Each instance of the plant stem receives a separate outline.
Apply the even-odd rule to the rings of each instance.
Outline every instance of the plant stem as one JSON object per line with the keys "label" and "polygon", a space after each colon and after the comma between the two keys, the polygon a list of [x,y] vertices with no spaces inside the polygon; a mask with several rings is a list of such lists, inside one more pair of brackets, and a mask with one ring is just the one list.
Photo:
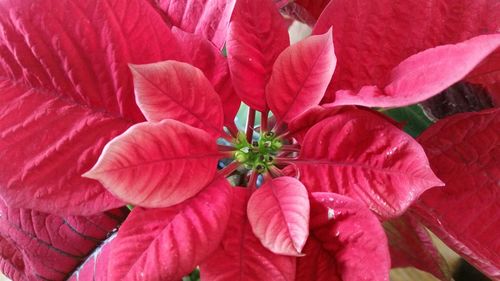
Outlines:
{"label": "plant stem", "polygon": [[238,130],[235,124],[234,123],[233,121],[232,124],[228,125],[225,126],[228,131],[233,138],[237,138]]}
{"label": "plant stem", "polygon": [[217,172],[218,175],[221,176],[227,177],[228,176],[236,170],[236,169],[242,164],[236,161],[234,161],[222,169]]}
{"label": "plant stem", "polygon": [[247,120],[246,129],[246,137],[248,142],[251,143],[253,135],[253,128],[255,121],[255,117],[256,111],[253,109],[249,108]]}
{"label": "plant stem", "polygon": [[265,132],[268,130],[268,117],[269,111],[267,110],[261,113],[261,126],[260,130],[262,132],[260,133]]}
{"label": "plant stem", "polygon": [[235,147],[231,146],[222,145],[218,145],[218,149],[220,152],[235,151],[236,149]]}
{"label": "plant stem", "polygon": [[256,189],[256,187],[258,175],[259,174],[254,171],[251,171],[250,177],[248,183],[248,187],[252,193]]}

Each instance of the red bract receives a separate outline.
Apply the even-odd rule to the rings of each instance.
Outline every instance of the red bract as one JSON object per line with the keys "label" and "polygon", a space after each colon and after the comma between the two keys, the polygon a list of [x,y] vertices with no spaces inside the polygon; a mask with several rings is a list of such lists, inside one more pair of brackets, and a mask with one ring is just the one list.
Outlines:
{"label": "red bract", "polygon": [[[0,105],[0,192],[2,199],[12,208],[18,207],[32,209],[36,212],[48,212],[65,216],[73,214],[90,215],[124,205],[96,181],[80,176],[94,164],[106,143],[135,123],[145,121],[134,100],[132,77],[128,64],[151,63],[167,59],[176,59],[198,65],[215,89],[220,89],[227,119],[232,120],[239,106],[239,101],[231,86],[227,64],[216,47],[203,37],[178,30],[170,31],[161,12],[143,0],[119,1],[112,0],[66,1],[39,0],[33,1],[15,0],[0,3]],[[46,239],[41,227],[37,233],[30,232],[30,239],[2,231],[2,241],[10,240],[2,245],[2,271],[17,279],[24,273],[50,279],[62,279],[87,257],[92,248],[67,236],[60,238],[51,234],[50,238],[62,243],[76,243],[75,248],[78,252],[78,259],[68,258],[59,253],[41,252],[35,239]],[[91,279],[97,275],[105,279],[109,249],[104,256],[96,253],[75,276]],[[92,217],[81,217],[84,223],[76,222],[79,234],[93,233]],[[100,221],[94,221],[105,233],[99,236],[87,235],[96,246],[117,224],[109,228]],[[59,272],[41,273],[41,262],[50,257],[50,262]],[[51,232],[66,231],[67,225],[42,221],[40,225],[46,223]],[[210,25],[197,25],[198,34],[209,34]],[[222,23],[219,34],[226,34]],[[190,47],[180,48],[179,42]]]}
{"label": "red bract", "polygon": [[311,196],[311,234],[304,250],[306,257],[298,259],[297,270],[297,280],[339,280],[388,280],[387,274],[390,264],[386,242],[386,236],[380,227],[380,223],[369,210],[360,203],[350,198],[332,193],[313,192]]}
{"label": "red bract", "polygon": [[161,10],[165,12],[166,22],[187,32],[196,34],[203,38],[209,39],[217,48],[222,49],[225,42],[226,33],[227,26],[236,1],[234,0],[186,0],[182,1],[170,0],[153,0]]}
{"label": "red bract", "polygon": [[499,164],[500,154],[499,144],[500,120],[500,110],[492,109],[477,113],[468,113],[452,116],[438,122],[422,134],[418,139],[428,154],[433,169],[446,184],[447,188],[443,189],[433,189],[426,192],[416,206],[415,211],[425,224],[444,241],[482,271],[493,278],[500,278],[500,258],[497,254],[500,250],[500,242],[498,238],[500,215],[498,180],[500,176]]}
{"label": "red bract", "polygon": [[[290,47],[283,20],[270,0],[156,2],[167,12],[159,15],[152,1],[28,1],[17,0],[1,4],[1,101],[5,104],[0,111],[0,160],[8,164],[0,173],[0,196],[13,206],[27,205],[38,210],[88,214],[120,206],[123,201],[137,205],[113,241],[82,266],[78,275],[111,279],[177,280],[198,264],[209,266],[211,261],[204,263],[213,251],[215,265],[206,271],[209,280],[229,271],[228,277],[252,278],[252,274],[271,279],[292,280],[295,274],[295,263],[299,264],[298,278],[309,278],[311,272],[332,273],[334,278],[346,280],[388,280],[389,256],[386,240],[377,218],[388,219],[402,214],[422,192],[441,183],[431,170],[422,148],[389,121],[378,114],[354,107],[328,108],[318,106],[329,84],[337,62],[332,41],[336,38],[329,29]],[[365,92],[369,103],[392,106],[419,101],[467,74],[496,48],[499,36],[482,36],[456,46],[447,46],[417,54],[395,69],[395,88],[405,91],[378,94],[376,87],[342,87],[344,96],[349,97],[360,88],[366,91],[348,103],[360,104]],[[447,67],[458,58],[467,62],[467,67],[428,79],[421,76],[426,70],[421,64],[437,54]],[[239,96],[251,107],[246,132],[238,133],[232,121],[240,100],[234,94],[229,72]],[[237,174],[247,186],[244,199],[223,177]],[[219,54],[227,26],[228,61]],[[232,158],[233,162],[217,173],[216,164],[220,158]],[[312,263],[303,253],[312,253],[321,258],[319,264]],[[255,127],[255,110],[263,112],[260,127]],[[418,83],[418,93],[414,97],[408,81]],[[482,64],[475,73],[484,73],[492,64]],[[240,262],[234,271],[229,268],[235,255]],[[83,178],[79,174],[99,181],[120,200],[114,198],[97,181]],[[418,65],[417,78],[406,70]],[[362,260],[375,260],[360,270]],[[269,108],[274,114],[275,122],[269,122]],[[165,19],[180,29],[166,27]],[[348,63],[362,65],[363,61],[353,59]],[[10,246],[13,257],[17,260],[17,250]],[[51,130],[56,133],[40,134],[41,130]],[[191,6],[207,8],[192,11]],[[232,230],[242,236],[234,238]]]}
{"label": "red bract", "polygon": [[218,249],[204,262],[200,265],[201,276],[201,280],[239,280],[243,281],[260,280],[281,280],[291,281],[295,280],[296,260],[293,256],[276,255],[264,248],[259,240],[253,233],[247,217],[247,203],[251,193],[248,188],[236,187],[232,189],[233,197],[231,213],[228,225],[221,243]]}
{"label": "red bract", "polygon": [[[229,136],[220,127],[220,101],[208,82],[199,71],[189,65],[171,61],[133,67],[138,104],[151,123],[140,124],[108,145],[120,149],[105,149],[98,164],[87,174],[101,181],[109,189],[123,200],[145,206],[154,206],[160,194],[169,194],[158,201],[166,212],[175,207],[169,198],[187,199],[186,191],[201,192],[188,200],[197,200],[204,192],[205,177],[214,171],[216,165],[203,162],[208,158],[234,157],[234,161],[218,174],[229,175],[238,167],[242,167],[251,195],[247,205],[248,226],[265,247],[276,254],[300,255],[308,235],[309,204],[302,183],[284,174],[298,176],[309,191],[327,191],[325,197],[333,202],[324,216],[342,209],[344,200],[352,200],[349,213],[354,214],[343,226],[334,224],[333,229],[344,229],[344,235],[363,236],[349,251],[349,244],[328,245],[326,236],[319,234],[311,245],[324,252],[321,267],[340,262],[344,267],[334,275],[345,280],[374,279],[388,279],[388,247],[380,238],[383,231],[375,216],[354,200],[363,202],[383,219],[399,216],[426,189],[443,184],[433,174],[422,149],[415,140],[403,133],[388,120],[367,110],[348,108],[334,110],[314,111],[329,83],[336,63],[330,31],[324,34],[311,37],[280,52],[282,45],[267,44],[269,54],[280,53],[262,60],[263,53],[258,44],[249,42],[256,39],[258,31],[247,25],[248,14],[257,13],[255,8],[239,11],[250,3],[243,1],[236,4],[227,45],[231,74],[246,83],[254,80],[244,80],[244,73],[257,74],[255,89],[245,88],[249,93],[239,92],[241,97],[249,102],[252,108],[246,132]],[[166,237],[164,243],[142,248],[126,258],[116,270],[133,269],[125,275],[111,272],[112,276],[140,275],[179,277],[193,266],[193,260],[182,260],[179,255],[166,255],[159,258],[159,264],[177,264],[181,270],[172,273],[172,268],[163,268],[147,273],[141,272],[142,268],[151,266],[140,257],[149,257],[171,243],[173,237]],[[474,39],[474,46],[461,52],[461,57],[477,64],[494,49],[497,43],[495,35]],[[217,270],[223,270],[231,254],[227,248],[220,250],[216,256],[221,262],[208,275],[215,278]],[[370,232],[361,235],[358,230],[349,235],[349,225],[367,217]],[[365,272],[356,269],[358,259],[367,259],[373,254],[379,262]],[[145,220],[131,217],[126,225],[144,224],[150,226],[166,224],[153,217]],[[275,12],[264,13],[259,25],[272,26],[281,20]],[[294,124],[305,135],[300,145],[294,142],[294,132],[286,132],[286,123]],[[218,136],[223,136],[231,145],[219,145],[218,152],[204,147],[210,143],[215,144]],[[135,241],[136,235],[122,230],[115,241]],[[253,128],[255,109],[264,113],[260,129]],[[267,108],[274,112],[277,121],[273,128],[268,127]],[[189,134],[164,124],[172,124],[171,118],[178,120]],[[116,171],[125,173],[119,177],[134,179],[113,185]],[[283,29],[266,28],[274,38],[282,38]],[[446,76],[441,76],[431,82],[446,85],[453,82]],[[200,261],[207,256],[209,249],[201,247],[195,261]],[[258,188],[256,184],[259,173],[264,175],[264,184]],[[152,232],[149,240],[164,237],[160,233]],[[483,45],[488,46],[482,54],[476,57],[478,48]],[[200,178],[193,179],[190,173],[194,166]],[[127,160],[132,154],[139,162],[130,164]],[[420,94],[412,102],[425,98],[430,94]],[[198,212],[204,211],[204,205],[194,205]],[[163,129],[170,136],[156,137]],[[346,194],[352,198],[343,199],[334,193]],[[228,215],[229,208],[220,207],[219,211]],[[255,71],[253,61],[259,64],[262,71]],[[245,271],[248,265],[240,265],[237,272]],[[261,133],[257,140],[253,141],[253,132]],[[395,106],[405,97],[394,98]],[[241,249],[247,243],[245,239],[239,241]],[[372,246],[377,244],[378,250],[371,252]],[[269,78],[269,64],[274,64]],[[303,267],[298,274],[307,274]],[[200,140],[204,143],[189,146]],[[222,237],[207,229],[215,237]],[[221,191],[212,187],[214,194]],[[299,263],[308,259],[299,257]],[[429,87],[431,93],[438,88]],[[123,250],[127,246],[115,246]],[[219,116],[213,119],[206,116]],[[262,90],[266,97],[263,101]]]}
{"label": "red bract", "polygon": [[1,259],[0,270],[14,280],[62,280],[71,275],[74,271],[99,245],[100,241],[106,239],[107,235],[124,220],[128,212],[124,210],[115,210],[86,217],[80,216],[72,216],[60,217],[56,215],[39,212],[27,209],[10,208],[0,201],[0,255]]}
{"label": "red bract", "polygon": [[391,256],[391,267],[406,267],[411,266],[431,273],[441,280],[451,280],[451,274],[445,260],[434,245],[427,229],[415,218],[411,215],[407,213],[400,217],[390,220],[384,222],[384,229],[387,235]]}
{"label": "red bract", "polygon": [[[171,58],[186,61],[203,68],[215,88],[227,87],[228,71],[226,62],[217,58],[218,53],[203,43],[205,39],[182,36],[184,42],[190,42],[195,46],[204,46],[197,49],[185,49],[186,53],[182,53],[176,39],[182,35],[182,30],[172,34],[157,11],[140,0],[124,2],[116,1],[89,1],[78,3],[71,1],[24,1],[18,0],[0,4],[2,33],[0,40],[2,57],[0,86],[2,90],[0,122],[0,161],[7,164],[0,170],[0,193],[9,205],[49,212],[56,211],[63,214],[89,214],[123,205],[95,181],[82,178],[81,174],[90,168],[107,142],[124,131],[133,124],[145,120],[134,101],[132,77],[127,63],[149,63]],[[224,103],[228,117],[232,120],[240,102],[233,99]],[[232,95],[225,92],[223,98]]]}
{"label": "red bract", "polygon": [[[392,96],[400,98],[406,96],[406,92],[400,93],[393,90],[399,89],[402,80],[405,76],[409,85],[416,86],[419,91],[408,97],[416,99],[408,103],[417,102],[421,95],[436,94],[421,88],[432,87],[444,89],[452,84],[440,80],[429,83],[435,78],[445,77],[457,81],[463,78],[474,81],[480,81],[498,93],[498,73],[494,71],[498,65],[499,52],[495,52],[487,59],[471,60],[475,55],[467,59],[461,58],[459,62],[451,56],[459,56],[465,52],[473,54],[484,51],[486,55],[492,51],[490,43],[499,46],[495,41],[468,50],[474,43],[485,39],[474,39],[455,46],[445,44],[456,44],[481,34],[499,33],[500,3],[494,0],[476,1],[459,0],[455,1],[436,0],[424,2],[413,0],[395,3],[389,0],[375,1],[363,0],[354,4],[349,0],[329,1],[315,26],[312,34],[321,34],[333,27],[338,65],[335,75],[325,97],[325,102],[336,102],[338,97],[350,97],[352,102],[361,102],[366,105],[382,104]],[[344,91],[337,94],[337,90],[349,90],[356,93],[366,85],[373,85],[385,90],[376,91],[367,89],[358,95],[352,97]],[[465,70],[481,61],[480,66],[470,73]],[[425,68],[425,75],[413,76]],[[463,67],[457,67],[458,62],[467,64]],[[436,49],[430,49],[440,45],[446,45]],[[443,56],[434,56],[444,52]],[[491,38],[487,40],[500,40]]]}
{"label": "red bract", "polygon": [[[445,89],[455,83],[463,81],[479,84],[491,94],[494,102],[498,105],[500,93],[499,58],[500,3],[494,0],[476,1],[405,1],[401,2],[387,1],[350,1],[339,0],[328,3],[312,32],[318,35],[332,28],[338,64],[335,74],[323,101],[338,105],[343,104],[358,104],[370,106],[399,106],[416,102]],[[459,138],[467,143],[473,134],[469,134],[467,126],[455,126],[453,137],[442,131],[444,127],[437,127],[424,134],[427,143],[440,143],[445,150],[439,158],[446,158],[452,149],[459,151],[461,156],[456,155],[454,164],[442,161],[431,165],[438,175],[449,187],[432,189],[424,202],[430,203],[418,213],[425,218],[423,222],[454,248],[484,272],[492,276],[497,276],[500,265],[495,257],[487,253],[494,248],[493,238],[499,229],[493,227],[497,219],[492,217],[477,220],[490,227],[488,231],[467,231],[463,221],[463,211],[449,202],[468,197],[484,187],[482,172],[478,169],[468,176],[450,167],[461,167],[470,171],[468,156],[478,154],[468,149],[474,145],[461,146],[454,138]],[[424,249],[428,254],[433,252],[428,241],[421,244],[415,239],[421,231],[417,225],[412,232],[411,227],[402,223],[394,225],[406,241],[414,240],[413,253],[418,253],[418,249]],[[413,265],[431,272],[444,279],[436,258],[419,256]],[[494,206],[498,200],[496,195],[486,191],[488,195],[467,213],[472,217],[484,214],[479,206]],[[402,257],[400,253],[392,258],[400,258],[394,265],[410,264],[413,256]],[[487,149],[488,144],[495,144],[495,137],[490,137],[480,145],[474,144],[480,149]],[[449,171],[450,181],[440,174],[439,170]],[[494,130],[495,125],[488,123],[484,131]],[[304,126],[293,125],[304,135]],[[469,198],[463,206],[473,206]],[[461,184],[465,181],[469,183],[467,188]],[[426,148],[426,154],[432,153]],[[456,184],[462,186],[458,190]]]}

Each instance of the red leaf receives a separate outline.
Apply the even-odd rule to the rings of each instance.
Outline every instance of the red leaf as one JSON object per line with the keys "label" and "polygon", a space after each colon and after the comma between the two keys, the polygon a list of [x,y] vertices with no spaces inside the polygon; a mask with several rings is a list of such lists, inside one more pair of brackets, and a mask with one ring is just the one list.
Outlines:
{"label": "red leaf", "polygon": [[134,78],[134,85],[137,103],[143,113],[148,121],[158,122],[165,119],[173,119],[204,130],[214,137],[218,136],[222,133],[223,117],[223,111],[220,99],[210,83],[200,70],[188,64],[174,61],[165,61],[156,63],[144,65],[133,65],[131,68]]}
{"label": "red leaf", "polygon": [[[390,0],[373,1],[369,0],[352,1],[346,0],[336,0],[329,3],[323,12],[314,29],[313,34],[322,34],[330,28],[334,29],[334,42],[338,65],[325,101],[330,102],[334,101],[334,92],[340,89],[351,89],[356,93],[363,85],[375,85],[382,88],[390,82],[390,71],[403,60],[417,53],[436,46],[457,43],[478,35],[498,32],[500,25],[500,3],[496,0],[473,1],[463,0],[450,1],[442,0],[430,0],[425,2],[412,0],[397,2]],[[457,61],[455,65],[460,66],[461,61]]]}
{"label": "red leaf", "polygon": [[311,36],[291,46],[283,51],[278,57],[273,67],[273,72],[266,90],[266,96],[269,107],[279,121],[283,121],[287,123],[308,109],[318,104],[321,100],[330,81],[334,71],[336,62],[334,50],[332,42],[332,34],[330,30],[323,35]]}
{"label": "red leaf", "polygon": [[116,232],[114,234],[101,243],[93,252],[87,259],[86,261],[81,264],[77,270],[73,272],[68,281],[88,280],[98,280],[103,281],[108,280],[107,275],[109,263],[112,257],[110,256],[112,241],[116,236]]}
{"label": "red leaf", "polygon": [[308,228],[309,220],[309,203],[307,191],[300,181],[291,177],[280,177],[267,182],[253,193],[249,200],[247,212],[249,221],[252,227],[254,233],[265,247],[276,254],[299,256],[306,241],[309,232]]}
{"label": "red leaf", "polygon": [[147,122],[134,125],[124,133],[107,144],[95,166],[82,176],[98,180],[115,195],[125,201],[137,205],[147,207],[167,207],[182,202],[196,194],[207,184],[212,181],[216,171],[217,162],[220,155],[217,151],[215,139],[211,138],[206,132],[167,118],[160,123]]}
{"label": "red leaf", "polygon": [[0,201],[0,255],[2,272],[14,280],[62,280],[67,278],[94,250],[121,221],[125,219],[126,212],[119,210],[108,212],[86,217],[80,216],[64,217],[23,209],[10,208]]}
{"label": "red leaf", "polygon": [[23,259],[22,253],[20,249],[16,248],[16,246],[12,243],[1,236],[0,237],[0,270],[4,275],[8,277],[12,280],[28,280],[27,274],[29,274],[26,269],[25,261]]}
{"label": "red leaf", "polygon": [[169,208],[153,209],[134,208],[130,216],[119,230],[117,238],[113,241],[111,254],[114,258],[110,262],[108,280],[178,280],[190,271],[216,249],[223,236],[229,218],[231,207],[231,185],[223,178],[218,178],[195,197],[181,204]]}
{"label": "red leaf", "polygon": [[439,121],[424,132],[418,140],[425,149],[433,169],[436,173],[446,184],[446,188],[434,188],[424,193],[415,210],[422,220],[424,224],[428,227],[453,249],[466,258],[469,262],[494,279],[500,277],[500,241],[498,237],[498,227],[500,220],[500,191],[498,187],[498,180],[500,176],[499,162],[500,156],[499,142],[500,122],[500,109],[493,109],[477,113],[471,113],[459,114]]}
{"label": "red leaf", "polygon": [[225,42],[229,20],[236,0],[185,0],[181,1],[167,0],[154,0],[162,11],[164,11],[167,21],[185,31],[197,34],[213,42],[218,49],[222,49]]}
{"label": "red leaf", "polygon": [[62,214],[74,213],[89,214],[123,205],[123,203],[115,198],[98,183],[81,177],[81,174],[90,168],[97,158],[98,154],[107,142],[127,128],[131,124],[121,118],[95,111],[66,99],[44,91],[29,89],[25,86],[2,80],[0,84],[0,136],[0,162],[3,166],[0,170],[0,194],[10,206],[30,208]]}
{"label": "red leaf", "polygon": [[329,117],[332,117],[339,113],[344,107],[341,106],[337,107],[333,107],[313,106],[307,110],[302,114],[296,118],[291,121],[288,125],[288,130],[293,137],[300,143],[302,143],[306,133],[313,126],[323,120]]}
{"label": "red leaf", "polygon": [[433,173],[423,150],[413,138],[394,126],[383,118],[364,110],[352,110],[333,117],[328,118],[318,123],[308,131],[303,142],[299,159],[295,161],[300,171],[301,181],[305,184],[309,191],[327,191],[343,194],[362,201],[383,218],[393,217],[402,214],[411,203],[424,191],[432,187],[443,184]]}
{"label": "red leaf", "polygon": [[226,232],[219,248],[213,254],[200,265],[201,276],[201,280],[213,281],[222,280],[238,280],[242,281],[261,280],[274,280],[281,281],[285,280],[292,281],[295,277],[295,258],[287,256],[279,255],[275,254],[264,248],[258,239],[253,233],[247,218],[247,202],[250,194],[248,189],[238,188],[233,188],[233,200],[231,214]]}
{"label": "red leaf", "polygon": [[385,221],[383,225],[388,238],[391,257],[391,263],[393,268],[398,267],[405,267],[412,266],[418,269],[431,273],[441,280],[451,280],[450,272],[446,262],[434,245],[430,236],[426,229],[412,216],[407,213],[402,216],[388,221]]}
{"label": "red leaf", "polygon": [[326,118],[333,117],[341,113],[350,114],[347,112],[351,111],[353,115],[357,113],[354,113],[359,110],[363,110],[370,113],[367,114],[373,114],[383,118],[390,123],[399,128],[400,123],[376,111],[372,110],[368,108],[353,106],[333,106],[330,104],[325,104],[321,106],[316,106],[312,107],[296,118],[291,121],[288,125],[288,129],[293,138],[300,143],[302,143],[306,133],[313,126]]}
{"label": "red leaf", "polygon": [[278,56],[285,48],[289,46],[289,38],[286,26],[284,20],[275,8],[274,3],[270,0],[237,0],[229,26],[228,35],[228,40],[226,44],[228,55],[228,61],[232,78],[237,93],[244,103],[257,110],[263,111],[267,110],[265,95],[265,88],[270,78],[273,64]]}
{"label": "red leaf", "polygon": [[[474,69],[478,65],[486,60],[488,56],[496,50],[500,45],[500,34],[487,35],[479,36],[455,45],[445,45],[423,51],[406,59],[393,69],[391,74],[390,83],[381,91],[374,87],[363,87],[360,92],[356,93],[349,90],[336,91],[334,105],[354,104],[367,106],[390,107],[398,107],[413,104],[427,99],[439,93],[462,79]],[[461,67],[456,67],[458,62]]]}
{"label": "red leaf", "polygon": [[213,85],[215,90],[220,96],[224,110],[225,125],[230,125],[234,124],[234,118],[239,108],[241,101],[238,96],[237,96],[233,87],[226,58],[224,58],[219,50],[209,41],[198,35],[185,32],[173,26],[172,32],[186,54],[187,62],[200,69]]}
{"label": "red leaf", "polygon": [[132,122],[141,121],[143,117],[134,101],[132,78],[127,63],[148,63],[178,56],[179,49],[162,19],[152,7],[141,0],[122,1],[110,0],[98,1],[94,0],[82,1],[61,0],[27,1],[16,0],[0,3],[0,77],[2,75],[0,101],[0,163],[2,167],[0,174],[1,195],[9,205],[62,214],[89,214],[116,207],[121,204],[99,184],[80,177],[97,159],[104,144],[127,128]]}
{"label": "red leaf", "polygon": [[382,228],[376,216],[360,203],[347,197],[332,193],[317,193],[312,193],[311,204],[311,220],[310,225],[311,235],[304,249],[306,256],[297,259],[297,281],[319,280],[347,281],[372,280],[389,280],[390,257],[387,245],[387,240]]}

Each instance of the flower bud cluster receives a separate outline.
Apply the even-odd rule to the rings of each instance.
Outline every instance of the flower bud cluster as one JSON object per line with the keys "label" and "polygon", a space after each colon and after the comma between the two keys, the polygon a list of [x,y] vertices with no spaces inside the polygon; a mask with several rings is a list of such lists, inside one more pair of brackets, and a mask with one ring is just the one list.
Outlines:
{"label": "flower bud cluster", "polygon": [[280,139],[276,137],[275,133],[271,132],[265,132],[260,135],[258,140],[249,143],[243,133],[239,133],[237,137],[234,141],[235,152],[234,153],[234,159],[243,164],[248,169],[254,170],[258,173],[262,173],[268,170],[268,168],[274,165],[274,159],[282,147],[282,143]]}

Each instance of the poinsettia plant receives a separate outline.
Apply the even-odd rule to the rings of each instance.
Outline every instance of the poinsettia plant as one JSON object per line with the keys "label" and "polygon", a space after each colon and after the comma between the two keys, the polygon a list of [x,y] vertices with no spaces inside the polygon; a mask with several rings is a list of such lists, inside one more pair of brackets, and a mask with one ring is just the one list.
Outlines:
{"label": "poinsettia plant", "polygon": [[[76,235],[60,248],[57,242],[19,225],[17,216],[7,216],[9,227],[2,230],[3,269],[16,279],[63,279],[81,262],[71,279],[148,280],[177,280],[199,265],[202,280],[250,279],[309,280],[387,280],[391,256],[396,266],[413,265],[446,279],[433,248],[420,245],[428,239],[417,217],[490,276],[497,277],[499,263],[493,251],[472,241],[494,242],[495,224],[480,225],[480,233],[462,231],[455,212],[440,206],[450,189],[458,194],[452,203],[459,207],[470,190],[454,180],[446,163],[454,162],[453,167],[467,167],[460,152],[487,138],[489,144],[476,149],[481,157],[467,161],[476,168],[466,173],[473,183],[478,172],[484,189],[496,196],[495,138],[498,134],[497,110],[442,121],[418,139],[424,149],[393,121],[366,107],[397,107],[416,103],[439,93],[460,80],[481,83],[494,94],[497,86],[499,34],[473,36],[496,31],[498,27],[476,23],[436,40],[423,40],[423,45],[393,41],[393,36],[367,27],[358,14],[367,13],[376,20],[385,2],[368,5],[349,5],[348,1],[333,1],[323,10],[312,36],[290,47],[285,22],[272,1],[87,1],[83,3],[47,0],[2,2],[2,105],[0,119],[2,138],[0,160],[10,164],[0,173],[2,200],[12,208],[26,208],[65,216],[62,223],[56,218],[51,228],[66,227]],[[135,205],[116,235],[112,234],[89,258],[84,258],[103,237],[72,216],[95,214],[127,204]],[[412,0],[384,14],[384,26],[389,21],[402,30],[412,23]],[[71,257],[59,271],[40,261],[40,251]],[[240,133],[233,122],[240,100],[249,106],[247,127]],[[429,15],[415,13],[423,20],[453,17],[452,8],[460,5],[459,1]],[[477,138],[452,137],[465,131],[462,124],[480,124]],[[69,245],[79,237],[92,242],[76,255]],[[366,40],[381,40],[391,48],[378,54]],[[441,179],[448,185],[431,189],[408,213],[399,218],[425,190],[442,185]],[[114,222],[104,229],[112,230],[125,216],[113,213]],[[367,38],[353,36],[346,22]],[[30,237],[42,247],[27,247]],[[391,255],[381,221],[390,237]],[[486,13],[492,11],[486,2],[482,7]],[[451,148],[458,153],[451,157],[446,152]],[[256,112],[260,112],[261,122],[255,123]],[[428,1],[430,5],[440,5],[442,1]],[[224,45],[227,59],[219,52]],[[42,221],[48,216],[36,215]]]}

